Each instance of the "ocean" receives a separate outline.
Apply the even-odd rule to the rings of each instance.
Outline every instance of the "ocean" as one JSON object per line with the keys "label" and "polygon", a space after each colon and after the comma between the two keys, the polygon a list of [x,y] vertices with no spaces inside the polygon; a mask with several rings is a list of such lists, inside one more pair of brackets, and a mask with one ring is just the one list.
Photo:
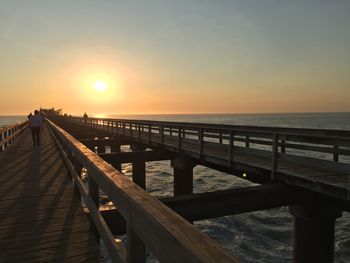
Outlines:
{"label": "ocean", "polygon": [[[230,251],[231,253],[239,256],[243,262],[292,262],[292,246],[293,228],[292,217],[289,213],[287,206],[278,208],[266,210],[194,222],[195,227],[208,235]],[[105,117],[127,119],[191,122],[244,125],[291,127],[350,130],[350,113],[288,113],[286,114],[197,114],[175,115],[113,115]],[[201,166],[195,166],[194,171],[194,192],[196,193],[236,188],[253,185],[251,182]],[[173,185],[172,172],[169,161],[159,161],[155,162],[148,162],[146,166],[147,176],[147,191],[154,196],[167,196],[172,195],[172,189]],[[342,263],[350,262],[350,213],[344,212],[342,217],[336,220],[335,239],[335,262]],[[0,126],[25,119],[25,117],[17,116],[10,117],[0,116]],[[131,177],[131,165],[124,164],[121,171],[127,176]],[[153,261],[151,256],[148,261]],[[108,207],[107,203],[103,204]]]}
{"label": "ocean", "polygon": [[25,120],[27,118],[24,116],[1,116],[0,114],[0,127],[6,126],[12,124]]}

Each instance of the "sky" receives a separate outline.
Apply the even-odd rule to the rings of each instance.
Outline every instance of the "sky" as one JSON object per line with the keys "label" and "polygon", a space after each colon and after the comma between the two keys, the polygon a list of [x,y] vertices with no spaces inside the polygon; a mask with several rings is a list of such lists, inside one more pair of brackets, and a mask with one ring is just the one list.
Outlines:
{"label": "sky", "polygon": [[128,0],[0,0],[0,115],[17,114],[27,114],[37,108],[61,108],[69,114],[165,114],[188,113],[255,113],[308,112],[350,112],[350,1],[343,0],[293,1],[271,0]]}

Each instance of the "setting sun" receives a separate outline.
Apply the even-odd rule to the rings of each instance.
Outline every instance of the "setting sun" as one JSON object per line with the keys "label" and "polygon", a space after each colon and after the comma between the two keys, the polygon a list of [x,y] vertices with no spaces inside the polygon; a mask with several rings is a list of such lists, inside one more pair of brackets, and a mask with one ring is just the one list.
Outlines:
{"label": "setting sun", "polygon": [[105,81],[101,80],[96,80],[93,84],[93,89],[94,87],[95,91],[102,92],[106,91],[107,87],[107,85]]}

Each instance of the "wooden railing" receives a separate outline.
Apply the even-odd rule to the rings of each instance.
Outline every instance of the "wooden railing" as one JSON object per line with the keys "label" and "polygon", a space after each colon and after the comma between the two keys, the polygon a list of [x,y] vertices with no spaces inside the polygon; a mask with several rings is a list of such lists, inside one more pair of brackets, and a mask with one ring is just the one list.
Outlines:
{"label": "wooden railing", "polygon": [[284,160],[288,158],[307,162],[315,160],[321,160],[326,164],[330,162],[336,163],[338,167],[344,168],[343,164],[349,165],[350,161],[350,131],[344,130],[311,129],[270,127],[248,126],[190,123],[170,122],[135,120],[87,118],[72,117],[67,119],[71,121],[111,132],[112,134],[128,136],[128,137],[145,142],[145,133],[147,133],[147,140],[149,144],[159,145],[166,144],[170,137],[176,138],[177,142],[176,149],[178,152],[182,152],[182,142],[187,139],[192,139],[197,145],[200,155],[204,154],[205,145],[210,144],[215,147],[214,144],[227,147],[227,162],[233,164],[235,151],[249,151],[250,154],[260,155],[271,158],[271,164],[272,176],[278,166],[278,160]]}
{"label": "wooden railing", "polygon": [[[48,126],[53,134],[59,149],[75,185],[77,192],[84,201],[89,211],[91,227],[103,241],[113,262],[140,262],[144,261],[144,246],[150,249],[161,262],[238,262],[238,260],[174,212],[135,184],[66,132],[48,120]],[[114,204],[127,223],[128,244],[126,249],[116,243],[112,234],[99,211],[99,188],[103,191]],[[88,188],[80,179],[83,166],[86,170],[88,177]]]}
{"label": "wooden railing", "polygon": [[10,145],[11,145],[14,140],[28,127],[28,121],[23,121],[21,122],[20,122],[2,127],[0,127],[0,152],[4,150]]}

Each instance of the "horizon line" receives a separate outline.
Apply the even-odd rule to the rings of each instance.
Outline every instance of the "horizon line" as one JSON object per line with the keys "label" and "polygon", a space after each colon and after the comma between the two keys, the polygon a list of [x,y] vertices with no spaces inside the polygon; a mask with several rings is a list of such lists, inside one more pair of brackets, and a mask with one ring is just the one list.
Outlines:
{"label": "horizon line", "polygon": [[[140,115],[145,115],[143,116],[152,115],[246,115],[253,114],[255,115],[272,114],[270,115],[277,114],[323,114],[350,113],[350,111],[307,111],[303,112],[217,112],[195,113],[95,113],[87,114],[91,116],[102,115],[110,116],[121,115],[127,116]],[[0,114],[0,116],[6,117],[9,116],[27,116],[27,112],[26,114]],[[72,113],[74,114],[67,113],[68,115],[77,116],[83,115],[83,113],[78,113],[80,114]]]}

